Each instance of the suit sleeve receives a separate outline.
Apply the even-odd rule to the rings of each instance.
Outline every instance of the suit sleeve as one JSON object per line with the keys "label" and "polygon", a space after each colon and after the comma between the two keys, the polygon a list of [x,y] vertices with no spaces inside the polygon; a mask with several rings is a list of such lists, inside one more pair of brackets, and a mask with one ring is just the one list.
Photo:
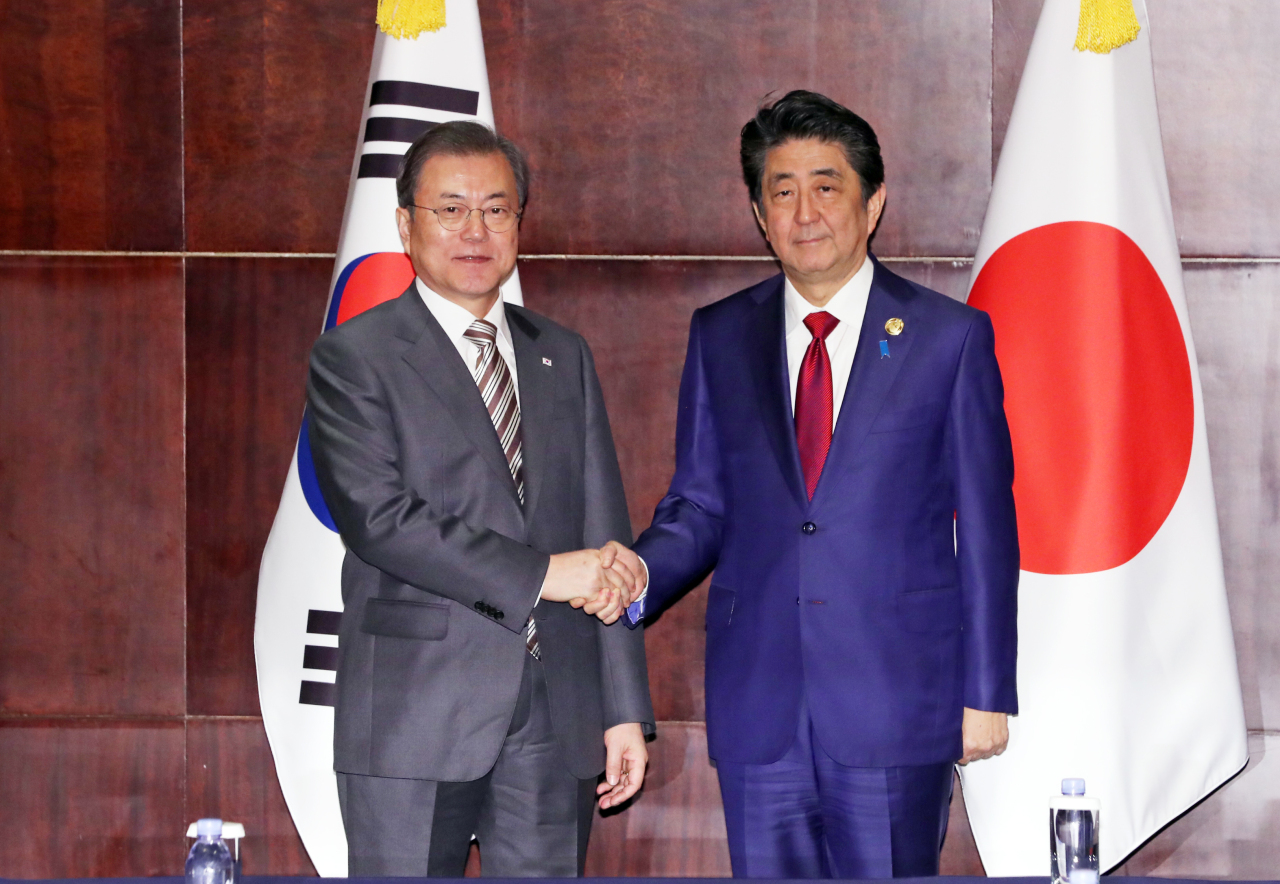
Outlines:
{"label": "suit sleeve", "polygon": [[310,439],[320,488],[345,544],[360,559],[404,583],[457,601],[471,609],[478,601],[503,611],[500,625],[520,633],[537,598],[550,557],[495,531],[470,525],[457,516],[433,511],[430,504],[404,483],[398,465],[398,442],[382,384],[371,364],[341,335],[325,334],[312,349],[308,388]]}
{"label": "suit sleeve", "polygon": [[1017,597],[1020,564],[1015,508],[1012,490],[1014,464],[1010,436],[1003,405],[1004,391],[994,349],[994,333],[989,316],[981,312],[971,325],[962,350],[950,406],[949,449],[956,481],[956,551],[963,603],[964,706],[980,710],[1016,713]]}
{"label": "suit sleeve", "polygon": [[634,548],[649,567],[650,579],[644,611],[651,616],[699,581],[715,566],[721,550],[725,507],[722,465],[706,372],[699,310],[691,321],[688,349],[680,386],[676,436],[676,469],[669,490],[657,507],[650,527],[641,535]]}
{"label": "suit sleeve", "polygon": [[[585,510],[583,548],[599,548],[612,539],[629,546],[632,538],[629,514],[610,426],[592,355],[586,341],[580,343],[585,401],[585,429],[586,437],[584,470]],[[654,718],[649,691],[643,631],[626,629],[621,619],[610,625],[595,621],[600,633],[604,720],[605,729],[621,723],[637,722],[650,734],[654,729]]]}

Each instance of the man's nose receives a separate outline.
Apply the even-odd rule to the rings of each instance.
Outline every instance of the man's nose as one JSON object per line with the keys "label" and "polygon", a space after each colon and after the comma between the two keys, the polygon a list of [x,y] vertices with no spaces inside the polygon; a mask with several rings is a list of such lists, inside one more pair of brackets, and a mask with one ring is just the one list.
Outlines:
{"label": "man's nose", "polygon": [[473,209],[469,213],[465,224],[462,231],[463,238],[469,241],[483,241],[488,238],[489,232],[483,221],[483,211],[480,209]]}
{"label": "man's nose", "polygon": [[796,207],[796,212],[795,219],[798,224],[805,224],[812,223],[818,220],[820,216],[816,201],[810,195],[805,192],[801,191],[798,196]]}

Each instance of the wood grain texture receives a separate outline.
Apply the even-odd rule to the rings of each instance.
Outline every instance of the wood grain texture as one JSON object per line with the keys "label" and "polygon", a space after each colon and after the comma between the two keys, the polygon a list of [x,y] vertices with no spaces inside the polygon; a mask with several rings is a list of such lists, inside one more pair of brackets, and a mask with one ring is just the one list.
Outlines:
{"label": "wood grain texture", "polygon": [[0,258],[0,462],[0,548],[7,613],[0,623],[0,711],[8,713],[180,714],[183,710],[183,425],[182,270],[177,259]]}
{"label": "wood grain texture", "polygon": [[186,278],[187,414],[187,654],[189,711],[194,714],[256,715],[259,710],[252,640],[259,564],[293,454],[302,415],[308,354],[321,326],[333,262],[325,259],[189,259]]}
{"label": "wood grain texture", "polygon": [[265,0],[187,0],[183,7],[185,94],[185,169],[187,242],[190,250],[327,252],[335,250],[352,165],[375,31],[372,8],[359,3]]}
{"label": "wood grain texture", "polygon": [[186,804],[184,818],[218,817],[243,823],[247,834],[240,844],[242,871],[246,875],[276,875],[299,876],[316,874],[299,837],[281,792],[263,724],[260,720],[227,720],[193,719],[188,722],[186,732]]}
{"label": "wood grain texture", "polygon": [[183,833],[183,726],[181,721],[112,722],[37,719],[0,720],[0,780],[5,798],[0,804],[0,826],[7,835],[0,839],[0,867],[8,878],[72,878],[169,875],[180,875],[187,848]]}
{"label": "wood grain texture", "polygon": [[0,203],[0,249],[113,249],[161,250],[181,248],[181,116],[179,0],[79,0],[75,3],[56,3],[49,0],[0,0]]}
{"label": "wood grain texture", "polygon": [[766,94],[804,87],[822,92],[856,110],[876,128],[884,148],[890,197],[879,244],[885,254],[972,254],[989,190],[990,0],[881,0],[831,7],[734,0],[617,0],[582,5],[540,0],[517,4],[486,0],[481,9],[497,125],[528,150],[537,177],[527,220],[526,252],[592,254],[765,254],[750,212],[738,162],[738,133]]}

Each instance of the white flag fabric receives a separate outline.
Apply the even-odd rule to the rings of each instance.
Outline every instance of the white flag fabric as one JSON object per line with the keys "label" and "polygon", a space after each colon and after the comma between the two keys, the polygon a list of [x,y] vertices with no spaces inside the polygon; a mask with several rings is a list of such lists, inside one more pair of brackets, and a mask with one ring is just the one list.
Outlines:
{"label": "white flag fabric", "polygon": [[[262,715],[285,800],[308,853],[320,876],[342,877],[347,875],[347,847],[339,811],[333,764],[333,680],[336,667],[337,623],[341,611],[340,572],[345,550],[316,484],[305,417],[278,511],[261,561],[255,628],[255,650]],[[399,239],[394,214],[397,205],[395,179],[400,160],[412,141],[434,123],[470,118],[494,125],[477,0],[448,0],[448,24],[439,31],[404,40],[377,33],[360,133],[323,328],[327,329],[379,303],[399,295],[414,278]],[[504,300],[522,304],[516,273],[502,287]]]}
{"label": "white flag fabric", "polygon": [[[1019,592],[1019,715],[1012,718],[1006,754],[961,768],[966,808],[985,869],[992,876],[1048,875],[1048,801],[1065,777],[1084,777],[1089,795],[1100,799],[1100,859],[1104,872],[1241,769],[1247,760],[1246,731],[1226,597],[1199,379],[1189,327],[1159,129],[1145,5],[1135,0],[1137,38],[1106,53],[1075,49],[1082,0],[1045,0],[1007,132],[975,263],[969,303],[992,314],[1013,442],[1022,571]],[[1129,0],[1085,0],[1086,5],[1130,13]]]}

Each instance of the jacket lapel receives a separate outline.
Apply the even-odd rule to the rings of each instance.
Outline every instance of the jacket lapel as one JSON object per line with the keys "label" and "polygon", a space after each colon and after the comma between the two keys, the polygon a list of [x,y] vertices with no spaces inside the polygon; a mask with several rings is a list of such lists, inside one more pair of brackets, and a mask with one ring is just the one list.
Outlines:
{"label": "jacket lapel", "polygon": [[[876,261],[874,274],[849,380],[845,392],[822,477],[815,491],[815,503],[826,487],[838,485],[838,476],[849,468],[866,437],[910,351],[918,324],[913,321],[913,306],[906,290],[899,285],[896,277]],[[904,330],[894,337],[887,333],[885,325],[890,318],[904,319]],[[890,354],[887,358],[882,355],[880,342],[888,340]]]}
{"label": "jacket lapel", "polygon": [[749,320],[747,357],[750,363],[765,432],[788,486],[803,509],[809,505],[800,465],[792,412],[785,338],[785,315],[783,289],[783,276],[779,275],[774,286],[765,289],[765,293]]}
{"label": "jacket lapel", "polygon": [[547,447],[553,421],[554,395],[554,368],[543,362],[545,355],[536,342],[541,333],[535,324],[507,305],[506,314],[516,356],[520,401],[526,520],[530,519],[535,509],[546,472]]}
{"label": "jacket lapel", "polygon": [[465,436],[493,471],[505,480],[504,487],[509,488],[512,499],[518,503],[518,499],[507,461],[474,379],[447,335],[418,295],[415,285],[411,285],[397,302],[400,319],[397,335],[412,344],[403,357],[435,392]]}

